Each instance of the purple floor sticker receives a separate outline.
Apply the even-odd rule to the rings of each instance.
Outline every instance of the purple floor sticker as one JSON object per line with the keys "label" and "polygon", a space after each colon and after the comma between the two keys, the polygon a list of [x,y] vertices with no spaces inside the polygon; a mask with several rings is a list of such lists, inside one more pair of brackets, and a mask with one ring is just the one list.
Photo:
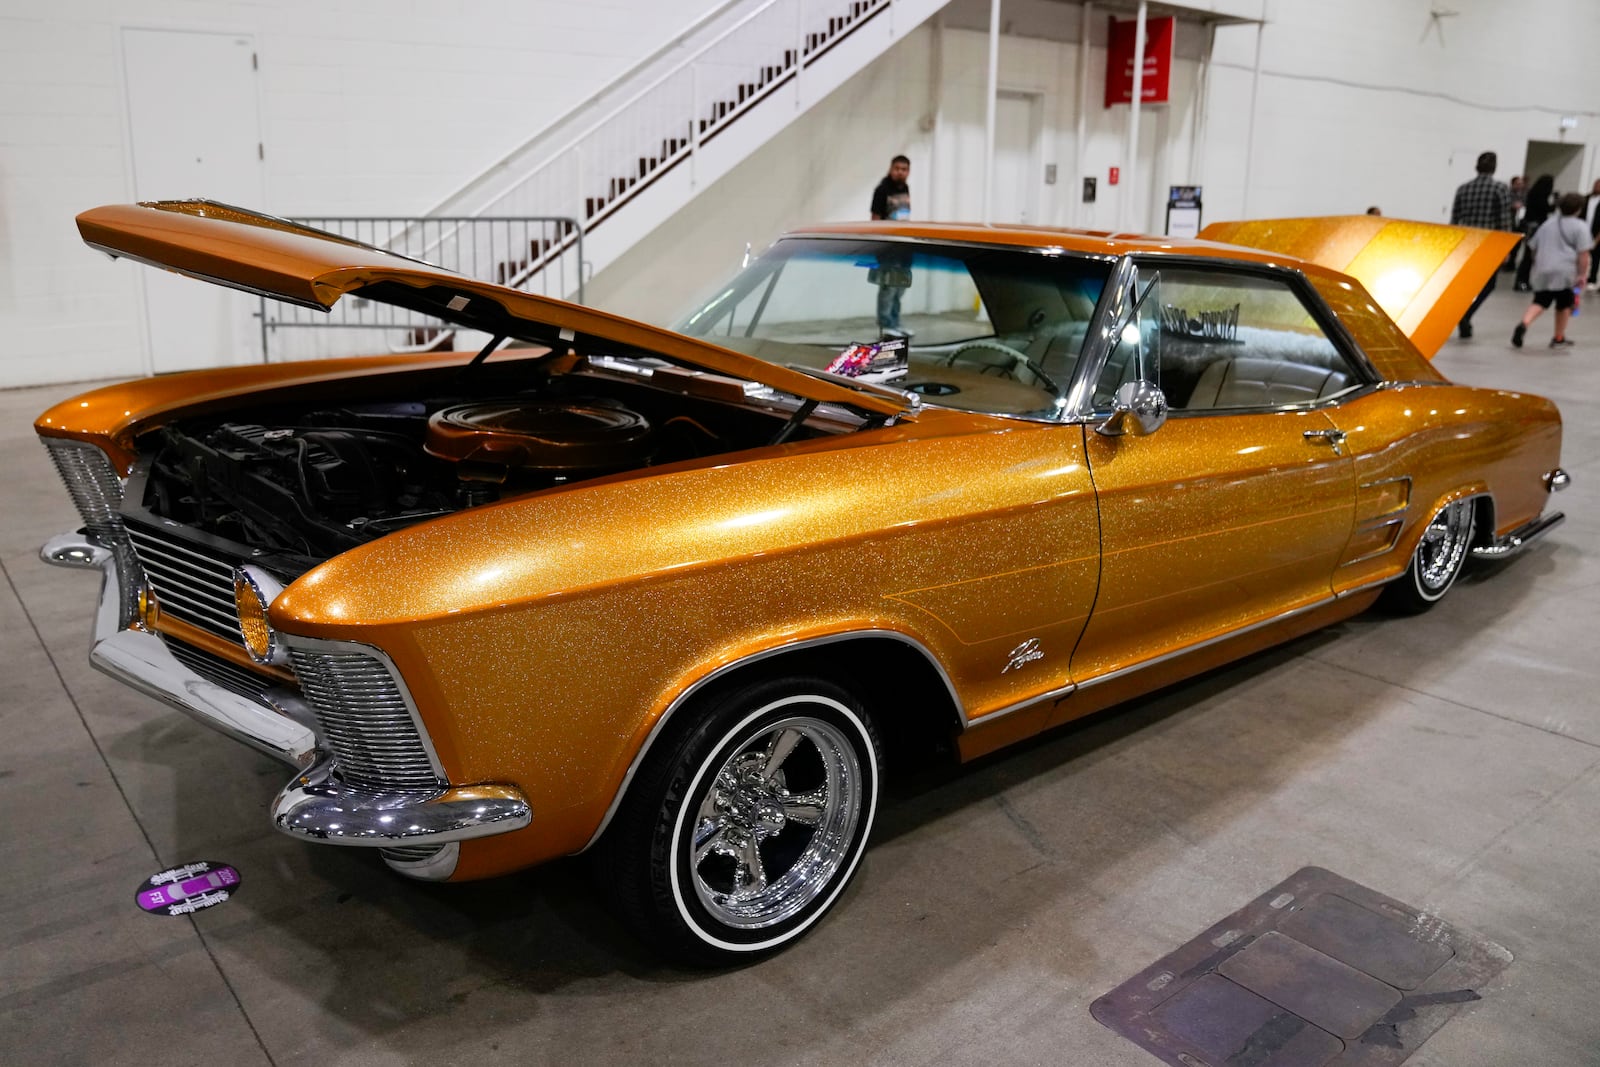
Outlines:
{"label": "purple floor sticker", "polygon": [[187,915],[226,902],[241,883],[240,873],[232,866],[211,861],[195,861],[157,873],[143,883],[136,893],[136,902],[145,912],[175,916]]}

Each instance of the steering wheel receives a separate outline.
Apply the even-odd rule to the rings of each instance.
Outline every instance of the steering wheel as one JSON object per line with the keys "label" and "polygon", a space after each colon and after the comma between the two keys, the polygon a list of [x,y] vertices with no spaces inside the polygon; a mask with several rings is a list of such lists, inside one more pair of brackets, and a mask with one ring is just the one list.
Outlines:
{"label": "steering wheel", "polygon": [[1006,371],[1014,377],[1017,367],[1025,368],[1042,384],[1057,396],[1061,396],[1061,390],[1050,378],[1041,366],[1023,352],[1001,342],[985,339],[966,343],[955,350],[944,362],[944,366],[952,366],[966,354],[983,352],[997,354],[1008,358],[1012,364]]}

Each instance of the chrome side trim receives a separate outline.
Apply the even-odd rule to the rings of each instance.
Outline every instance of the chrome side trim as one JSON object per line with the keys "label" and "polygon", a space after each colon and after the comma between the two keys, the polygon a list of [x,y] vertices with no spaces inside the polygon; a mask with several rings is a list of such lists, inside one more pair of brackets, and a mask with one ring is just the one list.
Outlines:
{"label": "chrome side trim", "polygon": [[1045,702],[1061,699],[1072,694],[1079,686],[1073,682],[1069,682],[1064,686],[1028,697],[1022,700],[971,719],[963,718],[960,729],[963,733],[975,726],[985,725],[998,719]]}
{"label": "chrome side trim", "polygon": [[82,569],[97,569],[102,567],[111,559],[112,551],[82,533],[59,535],[50,539],[41,547],[39,555],[42,561],[52,565]]}
{"label": "chrome side trim", "polygon": [[457,787],[426,799],[415,795],[377,793],[351,788],[334,776],[335,762],[327,756],[282,789],[272,806],[273,828],[290,835],[338,845],[376,847],[426,843],[448,843],[508,832],[529,826],[533,813],[519,790],[503,785]]}
{"label": "chrome side trim", "polygon": [[[1388,542],[1366,554],[1341,561],[1339,565],[1340,570],[1384,555],[1393,551],[1398,541],[1399,532],[1404,520],[1404,514],[1390,513],[1392,517],[1381,516],[1360,525],[1355,532],[1361,534],[1369,534],[1392,527],[1397,528],[1392,531]],[[1406,509],[1397,509],[1402,512]]]}
{"label": "chrome side trim", "polygon": [[1076,683],[1080,690],[1120,678],[1150,667],[1175,659],[1220,643],[1325,607],[1355,594],[1392,581],[1392,577],[1364,584],[1258,621],[1248,625],[1111,671]]}
{"label": "chrome side trim", "polygon": [[1501,538],[1497,538],[1490,544],[1471,549],[1474,559],[1502,559],[1519,552],[1536,542],[1565,519],[1564,513],[1554,512],[1536,519]]}
{"label": "chrome side trim", "polygon": [[698,679],[677,696],[657,720],[630,764],[598,827],[578,852],[585,852],[599,840],[617,812],[637,772],[656,741],[674,715],[697,693],[707,685],[733,671],[779,655],[854,639],[874,638],[895,640],[912,648],[921,654],[935,670],[945,686],[956,712],[959,727],[964,730],[967,722],[965,710],[950,677],[936,657],[918,640],[900,632],[886,629],[868,628],[795,641],[758,652],[721,666]]}
{"label": "chrome side trim", "polygon": [[1372,579],[1359,585],[1338,591],[1332,599],[1336,601],[1356,595],[1390,583],[1403,576],[1404,571],[1394,575]]}

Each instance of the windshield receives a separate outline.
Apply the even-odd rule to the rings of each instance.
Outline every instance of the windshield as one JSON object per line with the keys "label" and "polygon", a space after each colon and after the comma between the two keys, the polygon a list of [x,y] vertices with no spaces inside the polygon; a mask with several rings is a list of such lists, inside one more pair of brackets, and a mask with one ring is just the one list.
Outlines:
{"label": "windshield", "polygon": [[790,364],[856,376],[920,394],[932,404],[1000,414],[1053,415],[1070,382],[1092,315],[1111,271],[1111,262],[1079,256],[1006,248],[965,247],[854,238],[784,238],[675,328],[778,365]]}

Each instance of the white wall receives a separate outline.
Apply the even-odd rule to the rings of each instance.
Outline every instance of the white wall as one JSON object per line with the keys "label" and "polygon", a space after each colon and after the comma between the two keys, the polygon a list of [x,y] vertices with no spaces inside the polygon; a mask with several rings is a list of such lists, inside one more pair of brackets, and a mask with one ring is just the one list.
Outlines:
{"label": "white wall", "polygon": [[[406,214],[424,211],[712,6],[714,0],[475,0],[446,4],[367,0],[56,0],[51,3],[0,1],[0,386],[140,374],[147,368],[136,265],[110,262],[81,245],[72,217],[87,207],[132,199],[120,40],[123,26],[251,33],[258,51],[265,210],[278,214]],[[172,193],[204,197],[203,188]]]}
{"label": "white wall", "polygon": [[[1563,139],[1588,145],[1587,177],[1595,177],[1593,149],[1600,140],[1600,5],[1593,0],[1456,0],[1443,4],[1422,0],[1265,0],[1266,22],[1261,35],[1261,67],[1248,197],[1243,182],[1256,30],[1248,27],[1218,29],[1206,162],[1208,214],[1216,218],[1359,212],[1376,203],[1389,215],[1446,221],[1454,187],[1472,176],[1476,154],[1489,148],[1500,153],[1500,180],[1520,172],[1528,140],[1561,140],[1560,115],[1578,116],[1580,124]],[[1455,12],[1434,20],[1431,9]]]}
{"label": "white wall", "polygon": [[[1564,139],[1587,143],[1584,189],[1600,169],[1600,63],[1600,4],[1593,0],[1453,0],[1258,0],[1229,7],[1230,15],[1264,12],[1259,83],[1254,76],[1257,30],[1253,25],[1219,26],[1203,101],[1197,85],[1206,32],[1197,22],[1180,23],[1169,104],[1143,109],[1136,185],[1107,186],[1109,166],[1128,172],[1125,107],[1103,108],[1106,12],[1096,7],[1091,23],[1086,137],[1080,166],[1075,159],[1079,48],[1075,42],[1001,36],[1000,87],[1043,94],[1042,160],[1058,164],[1059,182],[1037,187],[1046,224],[1118,229],[1121,197],[1130,196],[1128,229],[1160,232],[1168,184],[1203,184],[1206,220],[1362,212],[1375,203],[1390,215],[1445,221],[1454,187],[1472,176],[1475,156],[1487,148],[1500,152],[1502,180],[1520,171],[1527,140],[1560,140],[1559,116],[1577,115],[1580,125]],[[981,216],[987,37],[978,31],[928,26],[909,36],[594,280],[590,302],[664,322],[735,265],[747,240],[759,248],[783,231],[812,222],[866,218],[867,196],[896,151],[911,156],[914,218],[971,221]],[[1040,29],[1039,18],[1054,18],[1056,35],[1077,38],[1078,6],[1035,3],[1018,24]],[[1082,175],[1099,177],[1099,201],[1091,206],[1077,203]],[[1201,109],[1201,144],[1190,161]],[[1434,20],[1434,7],[1458,12]],[[952,6],[952,21],[972,14]]]}
{"label": "white wall", "polygon": [[[131,192],[119,52],[123,25],[252,33],[259,51],[266,210],[283,214],[404,213],[426,209],[712,5],[713,0],[482,0],[446,6],[373,0],[59,0],[49,5],[0,0],[0,387],[144,372],[136,265],[106,262],[79,244],[71,217],[86,206],[129,199]],[[1559,140],[1561,114],[1580,119],[1566,139],[1588,144],[1584,175],[1596,176],[1600,121],[1600,3],[1588,0],[1229,0],[1229,14],[1264,10],[1259,83],[1253,76],[1258,32],[1251,26],[1218,28],[1199,157],[1189,162],[1201,101],[1195,84],[1205,36],[1195,23],[1181,24],[1170,105],[1144,109],[1136,184],[1110,188],[1106,170],[1125,159],[1126,108],[1102,108],[1106,12],[1097,8],[1091,26],[1086,142],[1077,161],[1077,6],[1034,2],[1028,18],[1058,19],[1067,40],[1003,37],[1001,87],[1041,94],[1041,162],[1057,164],[1059,182],[1037,187],[1041,219],[1053,224],[1115,229],[1124,195],[1131,229],[1159,229],[1166,185],[1203,183],[1207,219],[1361,211],[1374,202],[1390,214],[1438,220],[1481,149],[1500,151],[1502,179],[1519,169],[1527,140]],[[981,207],[986,37],[977,31],[919,28],[593,280],[591,301],[661,320],[735,266],[747,240],[760,247],[784,230],[817,221],[865,218],[869,193],[897,151],[911,156],[915,218],[976,219]],[[1099,203],[1078,204],[1081,174],[1099,177]],[[1441,5],[1458,14],[1431,19]]]}

